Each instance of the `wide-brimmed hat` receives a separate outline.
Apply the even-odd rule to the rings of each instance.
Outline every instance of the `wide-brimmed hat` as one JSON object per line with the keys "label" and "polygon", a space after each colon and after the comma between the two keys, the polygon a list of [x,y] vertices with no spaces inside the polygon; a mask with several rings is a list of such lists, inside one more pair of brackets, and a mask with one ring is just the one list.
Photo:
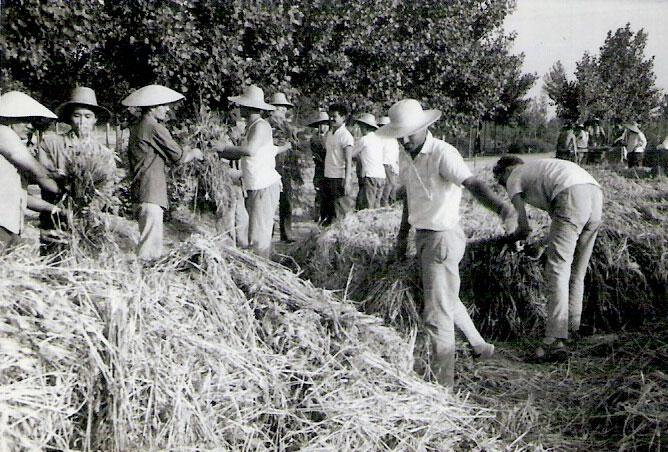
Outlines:
{"label": "wide-brimmed hat", "polygon": [[323,111],[321,111],[309,119],[305,125],[308,127],[314,127],[318,126],[323,123],[329,123],[330,119],[328,113]]}
{"label": "wide-brimmed hat", "polygon": [[382,116],[378,121],[378,125],[381,126],[385,125],[390,123],[390,118],[387,116]]}
{"label": "wide-brimmed hat", "polygon": [[98,105],[94,90],[88,87],[78,86],[73,89],[70,95],[70,99],[56,107],[55,111],[61,121],[67,122],[69,119],[68,114],[73,107],[77,105],[84,106],[95,112],[96,116],[102,115],[107,117],[111,116],[109,110],[102,106]]}
{"label": "wide-brimmed hat", "polygon": [[373,128],[378,129],[379,127],[373,114],[367,113],[362,113],[354,118],[354,121],[367,125]]}
{"label": "wide-brimmed hat", "polygon": [[622,126],[636,133],[641,133],[637,123],[635,122],[631,123],[626,123]]}
{"label": "wide-brimmed hat", "polygon": [[238,105],[262,110],[271,111],[275,110],[274,106],[265,102],[264,99],[264,93],[262,89],[255,85],[250,85],[245,89],[243,94],[239,96],[234,96],[228,97],[228,100]]}
{"label": "wide-brimmed hat", "polygon": [[0,96],[0,117],[9,118],[23,118],[27,119],[34,118],[38,118],[57,119],[57,115],[47,108],[29,96],[19,91],[10,91]]}
{"label": "wide-brimmed hat", "polygon": [[136,90],[122,100],[121,104],[128,107],[149,107],[170,104],[181,100],[185,98],[182,94],[164,86],[154,84],[145,86]]}
{"label": "wide-brimmed hat", "polygon": [[286,95],[281,92],[277,92],[272,95],[272,96],[269,102],[271,105],[278,106],[294,107],[294,104],[290,103],[287,99]]}
{"label": "wide-brimmed hat", "polygon": [[439,110],[423,110],[419,102],[414,99],[404,99],[394,104],[389,110],[388,114],[390,122],[377,130],[376,135],[400,138],[412,135],[437,121],[441,116],[442,112]]}

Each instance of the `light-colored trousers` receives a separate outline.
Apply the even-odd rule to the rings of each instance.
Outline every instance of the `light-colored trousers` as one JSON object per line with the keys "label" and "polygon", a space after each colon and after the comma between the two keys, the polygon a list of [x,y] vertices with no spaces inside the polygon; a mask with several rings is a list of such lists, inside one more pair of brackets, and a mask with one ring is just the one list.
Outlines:
{"label": "light-colored trousers", "polygon": [[249,219],[248,224],[249,247],[257,254],[266,257],[270,257],[272,248],[272,239],[274,220],[274,216],[278,207],[281,188],[280,181],[266,188],[257,190],[247,190],[246,207]]}
{"label": "light-colored trousers", "polygon": [[163,210],[160,205],[151,203],[141,203],[139,207],[138,218],[140,236],[137,248],[137,254],[140,259],[148,260],[157,259],[162,255],[163,233]]}
{"label": "light-colored trousers", "polygon": [[596,237],[602,221],[602,207],[603,199],[601,189],[593,184],[583,184],[570,187],[557,195],[552,203],[551,224],[549,234],[549,241],[546,251],[547,259],[545,269],[548,300],[547,305],[547,320],[545,337],[568,339],[568,330],[575,331],[579,329],[581,320],[585,273],[592,253]]}
{"label": "light-colored trousers", "polygon": [[485,343],[470,317],[459,297],[460,284],[459,263],[463,257],[466,244],[466,236],[458,225],[455,229],[440,231],[417,230],[415,239],[418,259],[420,264],[424,296],[424,306],[423,317],[426,330],[430,337],[434,354],[432,369],[440,383],[452,385],[454,377],[455,347],[455,325],[462,331],[471,345],[476,346]]}
{"label": "light-colored trousers", "polygon": [[386,182],[383,188],[383,192],[381,198],[381,206],[383,207],[388,206],[396,202],[397,190],[399,185],[398,178],[398,174],[395,174],[393,170],[391,165],[386,164],[384,165],[386,176]]}
{"label": "light-colored trousers", "polygon": [[245,205],[245,193],[241,185],[232,185],[230,197],[228,204],[220,207],[221,211],[216,226],[218,232],[222,234],[231,244],[235,244],[238,248],[248,248],[248,215]]}

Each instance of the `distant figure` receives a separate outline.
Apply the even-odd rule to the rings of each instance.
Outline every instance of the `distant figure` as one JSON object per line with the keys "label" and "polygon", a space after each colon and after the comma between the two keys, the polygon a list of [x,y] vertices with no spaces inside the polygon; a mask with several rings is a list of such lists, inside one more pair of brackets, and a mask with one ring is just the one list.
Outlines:
{"label": "distant figure", "polygon": [[317,115],[307,122],[306,126],[315,128],[315,131],[310,140],[310,146],[314,167],[313,183],[315,192],[315,196],[314,221],[321,222],[325,217],[323,198],[325,158],[326,156],[325,139],[329,126],[329,115],[325,112],[320,111]]}
{"label": "distant figure", "polygon": [[572,127],[569,123],[563,125],[557,140],[556,158],[571,161],[576,161],[577,157],[577,148],[576,137]]}
{"label": "distant figure", "polygon": [[161,85],[149,85],[136,90],[121,101],[122,105],[129,107],[139,107],[141,111],[141,119],[130,127],[130,134],[128,148],[128,157],[133,180],[131,188],[136,200],[139,204],[138,217],[140,236],[137,248],[137,254],[140,260],[149,263],[161,257],[163,250],[163,222],[164,210],[168,208],[167,186],[166,175],[168,166],[186,163],[194,159],[203,159],[202,151],[198,149],[182,149],[163,124],[167,119],[171,104],[185,98],[182,94]]}
{"label": "distant figure", "polygon": [[540,159],[527,162],[516,156],[505,156],[499,159],[493,170],[494,177],[507,191],[518,214],[518,228],[508,236],[513,241],[526,239],[531,231],[525,207],[526,203],[549,213],[552,220],[549,232],[545,270],[547,297],[547,323],[543,343],[536,351],[536,358],[543,359],[553,353],[563,355],[567,350],[563,340],[569,339],[569,331],[576,334],[580,328],[585,275],[596,237],[602,221],[602,191],[596,180],[586,171],[575,163],[554,159]]}
{"label": "distant figure", "polygon": [[35,197],[28,195],[19,171],[30,176],[32,180],[40,186],[43,194],[49,193],[55,196],[60,191],[56,182],[48,176],[47,170],[33,157],[22,140],[27,138],[31,121],[39,119],[55,120],[57,116],[41,104],[25,94],[17,91],[11,91],[0,96],[0,181],[0,249],[1,253],[21,244],[25,212],[26,208],[54,216],[59,216],[63,212],[59,207]]}
{"label": "distant figure", "polygon": [[587,161],[587,157],[589,149],[589,135],[584,124],[579,122],[576,126],[576,148],[577,146],[576,155],[576,163],[580,164]]}
{"label": "distant figure", "polygon": [[587,129],[589,137],[589,143],[591,147],[599,147],[607,145],[607,139],[604,128],[600,125],[600,118],[594,117],[587,125]]}
{"label": "distant figure", "polygon": [[645,148],[647,144],[647,140],[644,134],[640,129],[636,121],[632,123],[625,123],[623,126],[624,130],[621,136],[614,140],[624,146],[624,157],[627,161],[629,168],[642,166],[643,162]]}
{"label": "distant figure", "polygon": [[[399,154],[400,150],[398,140],[392,137],[380,137],[383,143],[383,163],[386,175],[386,179],[381,198],[381,206],[385,207],[394,204],[397,200],[397,192],[399,188]],[[385,116],[380,119],[379,124],[381,126],[388,124],[390,121],[389,117]]]}
{"label": "distant figure", "polygon": [[385,183],[385,169],[383,165],[383,141],[374,133],[378,128],[375,118],[371,113],[364,113],[357,116],[354,120],[359,126],[363,136],[358,139],[353,150],[353,155],[357,157],[361,163],[361,172],[359,184],[359,192],[360,204],[359,209],[371,209],[380,207],[380,203]]}
{"label": "distant figure", "polygon": [[[292,227],[292,204],[304,183],[301,172],[302,165],[298,151],[293,147],[290,151],[276,155],[276,169],[281,176],[282,188],[279,199],[279,220],[280,240],[286,242],[294,242]],[[271,126],[274,139],[279,145],[297,142],[296,132],[287,115],[289,109],[294,108],[294,104],[288,101],[285,94],[281,92],[273,93],[269,103],[276,108],[270,114],[268,121]]]}
{"label": "distant figure", "polygon": [[345,125],[348,114],[348,108],[342,104],[336,103],[329,106],[330,128],[325,139],[326,153],[324,174],[325,178],[323,197],[325,216],[323,220],[323,225],[328,226],[336,219],[341,219],[351,211],[352,181],[353,162],[352,158],[354,138]]}

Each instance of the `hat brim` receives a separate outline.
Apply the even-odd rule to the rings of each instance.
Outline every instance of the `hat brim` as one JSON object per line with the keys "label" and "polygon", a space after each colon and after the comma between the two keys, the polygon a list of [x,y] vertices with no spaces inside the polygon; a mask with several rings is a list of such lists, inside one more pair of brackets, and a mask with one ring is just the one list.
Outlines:
{"label": "hat brim", "polygon": [[441,110],[425,110],[423,120],[420,124],[414,124],[410,126],[397,126],[392,124],[391,122],[381,127],[376,131],[376,135],[395,138],[401,138],[412,135],[425,128],[428,127],[440,119],[442,114]]}
{"label": "hat brim", "polygon": [[318,120],[306,123],[305,126],[308,127],[314,127],[318,126],[322,124],[329,124],[330,120],[328,119],[326,120],[320,119]]}
{"label": "hat brim", "polygon": [[275,106],[279,106],[294,107],[294,104],[288,102],[284,103],[280,102],[276,103],[277,102],[271,102],[270,105]]}
{"label": "hat brim", "polygon": [[624,127],[636,133],[641,133],[640,129],[635,125],[631,124],[624,124]]}
{"label": "hat brim", "polygon": [[58,115],[58,119],[63,122],[68,122],[69,118],[66,117],[69,110],[76,106],[81,106],[94,111],[97,117],[101,117],[107,119],[111,117],[111,112],[106,108],[102,106],[72,101],[68,101],[61,104],[55,108],[54,112]]}
{"label": "hat brim", "polygon": [[228,100],[238,105],[253,108],[267,111],[271,111],[275,110],[275,106],[264,102],[258,103],[254,101],[243,96],[232,96],[227,98]]}
{"label": "hat brim", "polygon": [[379,127],[377,124],[373,124],[360,119],[355,119],[352,121],[357,122],[366,125],[375,129],[379,129]]}

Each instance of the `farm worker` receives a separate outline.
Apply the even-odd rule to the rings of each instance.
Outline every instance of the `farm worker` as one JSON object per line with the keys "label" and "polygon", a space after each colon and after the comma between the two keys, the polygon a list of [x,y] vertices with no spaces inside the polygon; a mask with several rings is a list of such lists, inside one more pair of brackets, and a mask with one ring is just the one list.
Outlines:
{"label": "farm worker", "polygon": [[569,331],[576,333],[580,327],[585,275],[596,237],[602,221],[602,191],[596,180],[586,171],[575,163],[553,159],[542,159],[525,162],[517,156],[503,156],[493,168],[494,177],[506,190],[518,214],[518,228],[508,237],[513,241],[526,239],[531,232],[525,207],[526,203],[549,213],[552,220],[548,237],[545,268],[547,289],[547,321],[543,345],[536,350],[536,358],[544,358],[551,352],[561,354],[566,351],[563,340],[568,339]]}
{"label": "farm worker", "polygon": [[273,143],[272,129],[269,123],[262,118],[262,112],[275,110],[274,106],[265,102],[263,90],[255,85],[249,85],[240,96],[227,97],[230,101],[239,106],[241,114],[247,121],[246,133],[242,144],[238,146],[227,144],[215,149],[224,158],[235,160],[239,159],[242,175],[242,182],[247,194],[246,207],[249,217],[248,240],[250,248],[257,254],[268,258],[271,254],[271,244],[274,215],[278,206],[281,187],[281,177],[276,170],[275,156],[280,152],[284,152],[292,147],[289,142],[277,148]]}
{"label": "farm worker", "polygon": [[357,141],[353,150],[353,156],[357,156],[361,164],[361,179],[359,183],[359,192],[361,195],[361,209],[371,209],[380,207],[380,202],[385,182],[385,169],[383,165],[383,140],[374,133],[378,128],[374,115],[367,113],[361,113],[354,120],[358,125],[363,135]]}
{"label": "farm worker", "polygon": [[577,146],[575,134],[570,124],[564,124],[557,140],[556,158],[561,159],[575,161],[577,157]]}
{"label": "farm worker", "polygon": [[576,127],[577,132],[576,135],[577,159],[577,163],[581,163],[587,159],[587,154],[589,146],[589,135],[583,123],[578,123]]}
{"label": "farm worker", "polygon": [[[386,180],[381,197],[381,206],[388,206],[394,203],[397,197],[397,191],[399,187],[398,179],[399,171],[399,144],[396,138],[389,137],[380,137],[383,143],[383,163],[385,171]],[[384,116],[378,122],[379,126],[388,124],[390,120],[388,116]]]}
{"label": "farm worker", "polygon": [[600,118],[595,117],[588,123],[589,143],[594,147],[600,147],[606,145],[606,135],[604,130],[600,123]]}
{"label": "farm worker", "polygon": [[[280,175],[283,187],[279,199],[279,220],[280,240],[286,242],[293,242],[292,219],[292,203],[298,196],[298,192],[304,182],[301,173],[301,163],[299,155],[295,149],[276,155],[276,169]],[[276,108],[270,114],[268,121],[272,128],[275,140],[281,145],[289,142],[293,144],[297,142],[296,130],[291,124],[287,116],[288,110],[295,106],[288,100],[285,94],[278,91],[271,96],[269,103]]]}
{"label": "farm worker", "polygon": [[57,119],[55,114],[26,94],[16,91],[11,91],[0,96],[0,178],[1,182],[0,187],[0,252],[22,243],[20,236],[23,230],[25,209],[29,209],[55,216],[63,213],[59,207],[27,194],[19,171],[30,176],[33,181],[39,185],[43,194],[50,193],[54,195],[59,193],[58,184],[48,176],[47,170],[33,157],[22,140],[28,138],[31,122],[40,119]]}
{"label": "farm worker", "polygon": [[159,85],[147,85],[133,92],[121,101],[122,105],[129,107],[139,107],[141,111],[141,119],[131,126],[128,147],[128,158],[133,179],[131,189],[139,204],[138,217],[140,236],[137,248],[137,256],[147,263],[162,256],[163,232],[163,211],[168,208],[166,173],[167,166],[186,163],[194,159],[203,159],[201,150],[194,148],[182,149],[162,123],[167,120],[171,104],[184,99],[183,95],[169,88]]}
{"label": "farm worker", "polygon": [[[239,160],[230,161],[232,182],[231,219],[232,225],[227,231],[234,240],[237,247],[242,248],[248,248],[248,224],[249,218],[245,205],[246,193],[243,187],[242,176]],[[233,144],[241,144],[244,137],[246,126],[246,122],[245,118],[241,117],[239,110],[234,108],[231,115],[235,123],[230,130],[230,137]]]}
{"label": "farm worker", "polygon": [[[95,158],[100,163],[97,169],[100,173],[99,187],[107,196],[112,194],[116,181],[116,160],[114,154],[110,149],[98,142],[94,135],[95,126],[99,117],[109,118],[110,114],[108,110],[97,103],[96,94],[91,88],[83,87],[76,87],[72,90],[69,100],[56,107],[56,113],[60,121],[66,123],[70,126],[70,130],[60,134],[46,135],[41,144],[38,155],[39,160],[48,171],[50,176],[58,182],[62,192],[71,191],[71,176],[72,166],[76,164],[77,159],[84,155]],[[40,250],[43,255],[54,254],[62,250],[61,241],[55,231],[57,227],[53,220],[52,216],[43,212],[40,216]],[[47,196],[43,198],[52,203],[61,202],[62,196]]]}
{"label": "farm worker", "polygon": [[306,123],[306,127],[311,127],[316,129],[310,140],[310,146],[314,167],[313,185],[315,190],[315,205],[314,214],[316,222],[320,222],[325,218],[324,205],[322,200],[324,183],[324,165],[326,153],[325,142],[325,137],[329,128],[330,117],[326,112],[320,111]]}
{"label": "farm worker", "polygon": [[623,124],[624,129],[622,135],[615,142],[621,142],[624,146],[625,157],[627,160],[629,168],[642,166],[644,153],[647,144],[647,140],[644,134],[640,129],[637,122]]}
{"label": "farm worker", "polygon": [[427,128],[441,117],[440,110],[423,110],[419,102],[413,99],[405,99],[394,104],[389,111],[390,122],[377,131],[377,135],[401,138],[406,152],[400,154],[400,179],[405,187],[406,195],[400,229],[397,237],[396,256],[402,261],[406,256],[408,234],[411,227],[416,229],[415,239],[418,259],[420,264],[424,294],[424,322],[431,339],[434,355],[432,369],[438,381],[450,387],[454,382],[455,342],[454,325],[462,330],[476,353],[485,358],[493,356],[494,347],[481,337],[459,297],[460,279],[458,265],[464,254],[466,238],[459,221],[459,210],[463,187],[467,188],[480,203],[501,215],[505,222],[513,220],[514,212],[511,206],[503,202],[477,177],[473,175],[456,148],[432,135]]}
{"label": "farm worker", "polygon": [[354,138],[346,126],[346,119],[348,115],[348,108],[344,105],[337,102],[329,106],[330,129],[327,133],[325,140],[326,153],[324,174],[325,178],[323,194],[325,217],[322,225],[328,226],[335,218],[342,219],[352,208],[350,197],[353,191],[352,182],[352,157],[354,142]]}

